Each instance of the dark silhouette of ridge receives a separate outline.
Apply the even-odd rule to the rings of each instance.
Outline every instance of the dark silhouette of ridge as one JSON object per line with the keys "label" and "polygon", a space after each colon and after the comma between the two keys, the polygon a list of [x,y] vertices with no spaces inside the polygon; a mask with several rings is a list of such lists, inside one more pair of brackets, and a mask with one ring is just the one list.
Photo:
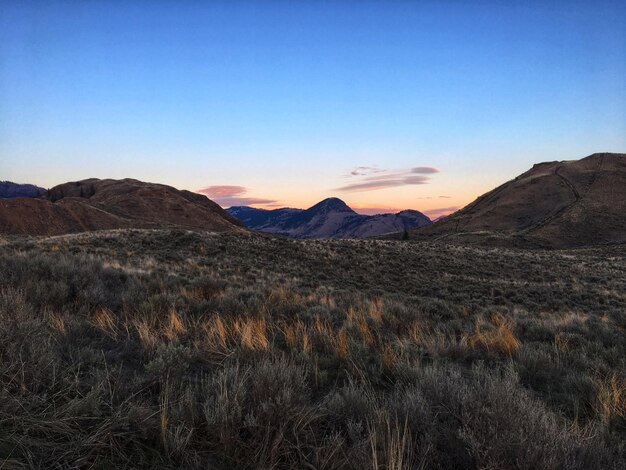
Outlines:
{"label": "dark silhouette of ridge", "polygon": [[20,184],[8,181],[0,181],[0,199],[7,198],[34,197],[39,197],[46,193],[46,189],[30,184]]}

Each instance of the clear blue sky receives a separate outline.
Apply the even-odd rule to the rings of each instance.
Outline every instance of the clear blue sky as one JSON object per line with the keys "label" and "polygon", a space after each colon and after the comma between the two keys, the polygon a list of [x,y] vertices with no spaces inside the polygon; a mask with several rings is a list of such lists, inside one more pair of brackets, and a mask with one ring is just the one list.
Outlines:
{"label": "clear blue sky", "polygon": [[[334,194],[359,207],[410,208],[432,210],[461,206],[539,161],[580,158],[596,151],[626,151],[626,2],[364,2],[54,2],[29,2],[4,0],[0,2],[0,178],[49,186],[88,177],[132,177],[194,190],[215,186],[207,192],[238,199],[263,198],[280,205],[305,206]],[[365,191],[349,189],[376,177],[389,179],[389,184]],[[412,180],[411,167],[435,167],[440,171]]]}

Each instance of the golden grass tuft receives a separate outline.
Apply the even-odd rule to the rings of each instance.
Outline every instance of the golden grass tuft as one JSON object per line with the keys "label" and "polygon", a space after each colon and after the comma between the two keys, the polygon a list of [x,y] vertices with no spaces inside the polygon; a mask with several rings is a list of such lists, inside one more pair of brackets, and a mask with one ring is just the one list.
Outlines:
{"label": "golden grass tuft", "polygon": [[267,324],[265,318],[251,318],[249,319],[237,319],[233,321],[232,328],[233,334],[237,336],[241,345],[245,348],[256,351],[265,351],[269,349],[270,343],[267,333]]}
{"label": "golden grass tuft", "polygon": [[521,343],[514,333],[514,322],[500,314],[496,313],[491,316],[491,324],[486,327],[482,321],[477,320],[475,326],[475,332],[467,338],[468,345],[473,348],[483,348],[490,351],[496,351],[503,354],[511,356],[520,348]]}
{"label": "golden grass tuft", "polygon": [[348,356],[349,348],[349,343],[348,336],[347,332],[345,328],[341,328],[337,334],[335,338],[334,344],[336,353],[339,357],[343,359]]}
{"label": "golden grass tuft", "polygon": [[323,321],[319,315],[315,315],[314,320],[314,329],[316,333],[320,336],[324,336],[328,335],[330,331],[330,327],[326,321]]}
{"label": "golden grass tuft", "polygon": [[159,342],[159,336],[157,332],[153,326],[145,319],[136,319],[131,322],[137,333],[141,345],[145,350],[150,351],[154,350],[157,346]]}
{"label": "golden grass tuft", "polygon": [[597,397],[596,401],[595,410],[598,415],[606,426],[610,428],[617,427],[626,427],[626,378],[614,373],[609,376],[602,378],[596,380]]}
{"label": "golden grass tuft", "polygon": [[180,315],[173,307],[169,312],[168,316],[168,320],[164,330],[164,334],[169,340],[173,340],[178,338],[182,335],[184,335],[187,331],[183,318]]}
{"label": "golden grass tuft", "polygon": [[319,301],[320,304],[325,305],[331,308],[335,308],[336,307],[336,303],[335,298],[331,295],[327,293],[320,296]]}
{"label": "golden grass tuft", "polygon": [[228,334],[226,326],[220,316],[215,316],[213,323],[213,327],[212,331],[214,332],[214,336],[217,340],[218,345],[223,349],[227,349],[227,340]]}
{"label": "golden grass tuft", "polygon": [[48,322],[52,328],[61,334],[65,335],[67,331],[66,327],[65,320],[62,314],[58,313],[50,313],[48,316]]}
{"label": "golden grass tuft", "polygon": [[298,322],[284,324],[281,329],[287,346],[292,349],[299,349],[307,354],[311,352],[311,342],[308,330],[302,321],[296,321]]}
{"label": "golden grass tuft", "polygon": [[112,337],[117,337],[118,333],[115,318],[112,312],[108,308],[104,307],[99,307],[93,315],[91,319],[91,323],[96,327],[108,335]]}
{"label": "golden grass tuft", "polygon": [[368,315],[376,324],[380,324],[382,322],[382,318],[384,302],[382,298],[375,298],[377,299],[370,300],[368,304]]}
{"label": "golden grass tuft", "polygon": [[376,339],[374,334],[366,321],[362,319],[359,322],[359,330],[361,337],[363,341],[367,346],[371,346],[375,344]]}

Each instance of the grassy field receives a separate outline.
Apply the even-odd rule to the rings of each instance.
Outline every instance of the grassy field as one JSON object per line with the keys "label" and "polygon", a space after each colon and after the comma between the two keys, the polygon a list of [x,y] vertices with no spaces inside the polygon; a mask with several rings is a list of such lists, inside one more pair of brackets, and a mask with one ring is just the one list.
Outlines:
{"label": "grassy field", "polygon": [[137,230],[45,238],[0,239],[0,468],[199,468],[388,469],[423,468],[496,469],[505,468],[560,469],[625,468],[626,457],[626,247],[565,251],[526,251],[438,245],[408,241],[357,240],[295,241],[262,235],[216,234]]}

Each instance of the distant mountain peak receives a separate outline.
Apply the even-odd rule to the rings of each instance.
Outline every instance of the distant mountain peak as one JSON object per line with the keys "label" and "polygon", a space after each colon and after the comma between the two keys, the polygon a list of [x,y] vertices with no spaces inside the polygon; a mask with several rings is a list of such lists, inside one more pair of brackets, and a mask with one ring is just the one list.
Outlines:
{"label": "distant mountain peak", "polygon": [[318,212],[322,211],[327,212],[347,212],[356,214],[344,201],[336,197],[331,197],[321,201],[308,209],[308,211],[314,212]]}
{"label": "distant mountain peak", "polygon": [[231,207],[227,211],[242,221],[249,228],[272,233],[276,233],[296,238],[355,238],[373,236],[396,232],[425,225],[430,223],[430,219],[420,212],[412,210],[406,210],[396,214],[388,214],[366,215],[358,214],[339,198],[332,197],[323,200],[306,210],[285,208],[270,210],[257,209],[249,207]]}
{"label": "distant mountain peak", "polygon": [[401,215],[410,216],[419,215],[423,215],[422,213],[416,210],[410,209],[406,209],[397,213],[396,215]]}

